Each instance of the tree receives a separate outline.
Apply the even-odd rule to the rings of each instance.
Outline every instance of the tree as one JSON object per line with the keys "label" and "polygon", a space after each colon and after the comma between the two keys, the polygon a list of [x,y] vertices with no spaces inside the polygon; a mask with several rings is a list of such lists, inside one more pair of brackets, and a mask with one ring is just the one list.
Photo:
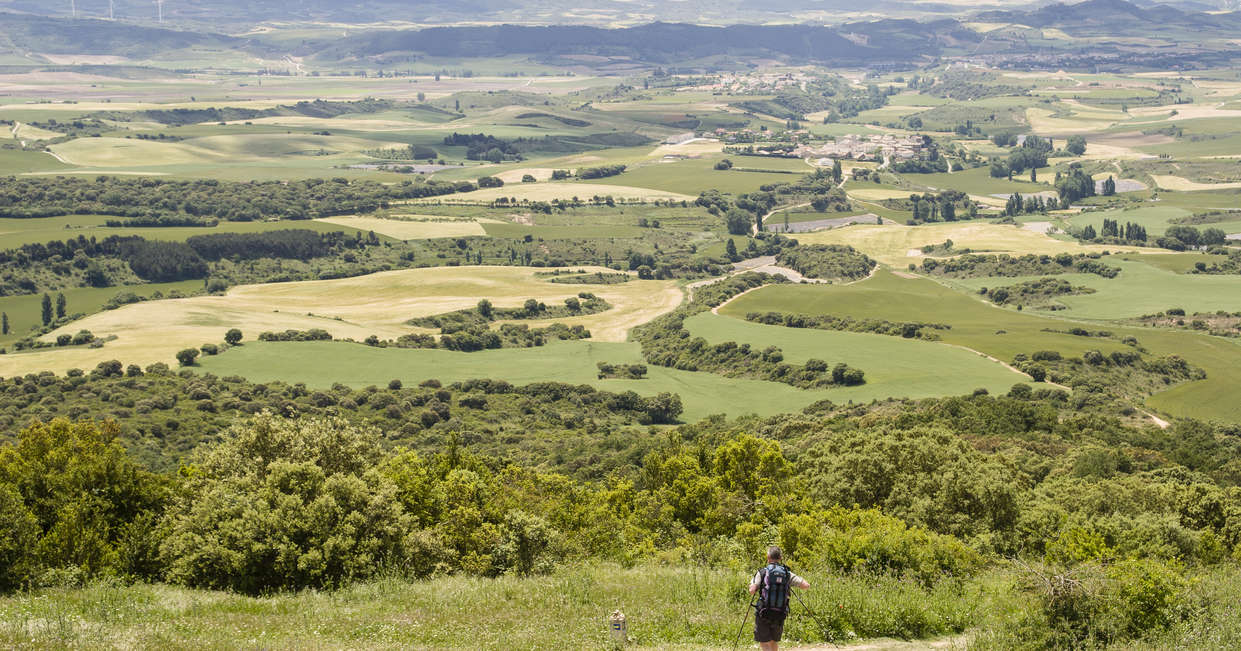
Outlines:
{"label": "tree", "polygon": [[1212,227],[1204,229],[1201,233],[1199,240],[1201,245],[1206,246],[1214,246],[1223,245],[1227,239],[1227,234],[1221,229]]}
{"label": "tree", "polygon": [[1065,150],[1076,156],[1082,156],[1086,151],[1087,144],[1084,137],[1079,135],[1069,137],[1066,145]]}
{"label": "tree", "polygon": [[731,169],[733,166],[732,160],[726,158],[719,161],[714,165],[714,169],[717,170],[722,171]]}
{"label": "tree", "polygon": [[194,348],[188,348],[180,351],[175,355],[181,366],[190,366],[194,365],[195,361],[199,354],[199,350]]}
{"label": "tree", "polygon": [[10,326],[9,319],[6,312],[0,314],[0,334],[6,335],[10,333]]}
{"label": "tree", "polygon": [[53,305],[52,300],[49,294],[44,293],[42,299],[42,322],[45,327],[51,324],[53,320]]}
{"label": "tree", "polygon": [[[42,569],[75,568],[89,577],[105,574],[126,574],[155,578],[155,567],[140,541],[154,538],[154,518],[165,498],[165,481],[141,468],[118,442],[119,428],[115,423],[71,422],[58,418],[48,423],[34,423],[20,433],[16,445],[0,447],[0,517],[4,522],[4,535],[0,537],[0,583],[5,580],[4,556],[11,553],[7,544],[14,534],[27,542],[32,558]],[[14,503],[14,492],[21,501]],[[29,528],[32,518],[36,528]]]}
{"label": "tree", "polygon": [[680,396],[674,393],[664,392],[645,400],[645,410],[652,423],[661,424],[667,424],[675,422],[676,417],[682,412],[683,408]]}
{"label": "tree", "polygon": [[364,579],[403,560],[402,549],[411,525],[391,481],[371,470],[379,459],[378,431],[358,428],[343,419],[311,419],[288,420],[265,414],[226,433],[222,442],[201,452],[166,519],[169,535],[159,548],[168,578],[177,583],[254,594],[271,590],[337,586],[349,580]]}
{"label": "tree", "polygon": [[487,299],[481,299],[477,305],[477,310],[480,316],[487,320],[491,319],[493,312],[493,304]]}
{"label": "tree", "polygon": [[234,328],[227,331],[224,338],[226,343],[232,346],[238,345],[241,341],[243,337],[243,332],[236,328]]}
{"label": "tree", "polygon": [[1037,183],[1038,181],[1037,168],[1030,168],[1030,183]]}
{"label": "tree", "polygon": [[843,170],[842,165],[839,159],[833,159],[832,176],[833,180],[838,184],[842,182],[843,178]]}
{"label": "tree", "polygon": [[107,287],[111,285],[111,280],[97,262],[91,261],[85,272],[84,277],[85,282],[92,287],[100,288],[101,287]]}
{"label": "tree", "polygon": [[67,302],[63,293],[58,293],[56,300],[56,315],[57,319],[64,318],[66,315]]}
{"label": "tree", "polygon": [[737,250],[736,245],[733,239],[729,238],[726,242],[725,251],[729,260],[735,262],[739,260],[739,256]]}
{"label": "tree", "polygon": [[728,232],[733,235],[744,235],[749,234],[752,221],[751,215],[747,212],[738,208],[730,208],[725,214],[725,219]]}

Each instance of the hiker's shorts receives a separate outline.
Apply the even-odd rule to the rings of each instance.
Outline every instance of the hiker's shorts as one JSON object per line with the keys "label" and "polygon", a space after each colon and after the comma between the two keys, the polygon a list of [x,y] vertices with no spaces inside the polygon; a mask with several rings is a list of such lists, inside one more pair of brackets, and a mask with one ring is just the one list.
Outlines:
{"label": "hiker's shorts", "polygon": [[754,640],[759,643],[774,642],[778,642],[781,640],[783,628],[783,621],[775,622],[756,615],[755,619]]}

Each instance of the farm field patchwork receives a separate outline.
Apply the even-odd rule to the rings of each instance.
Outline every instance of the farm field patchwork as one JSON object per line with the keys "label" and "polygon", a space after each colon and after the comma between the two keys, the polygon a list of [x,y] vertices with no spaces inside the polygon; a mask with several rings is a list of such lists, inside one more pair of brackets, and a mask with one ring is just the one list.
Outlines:
{"label": "farm field patchwork", "polygon": [[[481,298],[488,298],[496,307],[519,307],[528,297],[551,303],[589,290],[613,305],[612,309],[592,315],[555,319],[569,325],[582,325],[591,331],[594,341],[624,341],[629,329],[677,306],[684,294],[670,281],[641,281],[602,286],[581,286],[552,283],[536,278],[534,269],[518,267],[442,267],[385,272],[347,279],[242,286],[231,288],[226,295],[161,300],[134,304],[88,316],[44,337],[53,341],[57,335],[87,329],[98,337],[117,336],[103,348],[54,348],[0,357],[0,376],[40,369],[92,368],[99,362],[114,359],[143,365],[155,362],[171,363],[177,350],[222,340],[225,330],[240,327],[249,342],[265,331],[324,329],[337,338],[363,339],[372,334],[391,339],[417,330],[403,323],[409,319],[474,307]],[[522,322],[536,328],[552,321],[533,320]]]}

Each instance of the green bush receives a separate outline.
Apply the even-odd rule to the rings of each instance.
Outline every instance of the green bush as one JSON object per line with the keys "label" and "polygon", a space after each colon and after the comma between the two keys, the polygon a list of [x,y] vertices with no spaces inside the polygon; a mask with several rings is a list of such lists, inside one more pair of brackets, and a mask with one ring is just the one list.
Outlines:
{"label": "green bush", "polygon": [[122,540],[128,524],[160,510],[166,497],[166,481],[142,469],[116,440],[120,429],[114,424],[72,423],[59,418],[48,423],[33,423],[19,434],[16,444],[0,447],[0,508],[6,528],[13,522],[12,532],[0,538],[0,580],[11,585],[49,571],[70,570],[86,578],[129,573],[121,552],[125,546]]}
{"label": "green bush", "polygon": [[366,578],[401,560],[402,542],[409,528],[409,520],[396,497],[396,488],[374,469],[378,451],[376,431],[360,429],[341,419],[283,420],[267,414],[232,429],[221,443],[206,449],[187,473],[187,478],[166,517],[169,534],[159,549],[168,580],[188,585],[233,590],[253,594],[272,590],[341,585],[352,580]]}

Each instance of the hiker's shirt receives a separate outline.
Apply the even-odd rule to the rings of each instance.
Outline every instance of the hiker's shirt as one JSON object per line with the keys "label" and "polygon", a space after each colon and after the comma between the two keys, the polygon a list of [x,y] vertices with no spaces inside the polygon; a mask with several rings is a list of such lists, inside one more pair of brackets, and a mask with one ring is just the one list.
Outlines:
{"label": "hiker's shirt", "polygon": [[[750,585],[751,589],[755,589],[761,587],[763,572],[770,566],[766,566],[755,573]],[[789,584],[790,588],[801,585],[804,581],[801,577],[789,570],[790,580]]]}

